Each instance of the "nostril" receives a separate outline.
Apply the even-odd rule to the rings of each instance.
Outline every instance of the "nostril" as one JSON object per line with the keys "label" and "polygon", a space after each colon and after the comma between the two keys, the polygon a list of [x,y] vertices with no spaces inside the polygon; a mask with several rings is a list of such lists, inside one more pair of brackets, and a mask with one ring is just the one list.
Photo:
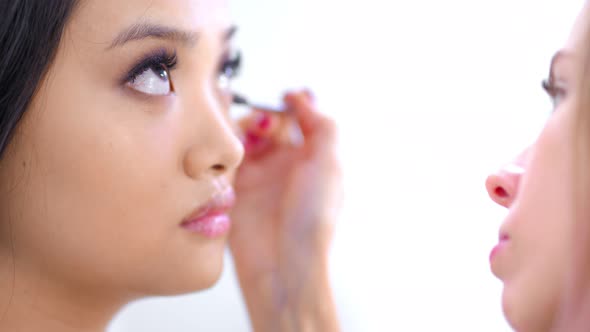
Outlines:
{"label": "nostril", "polygon": [[213,166],[212,165],[212,169],[218,172],[224,172],[225,170],[225,166],[221,164],[217,164]]}
{"label": "nostril", "polygon": [[497,187],[494,191],[494,192],[497,197],[504,198],[508,197],[508,192],[502,187]]}

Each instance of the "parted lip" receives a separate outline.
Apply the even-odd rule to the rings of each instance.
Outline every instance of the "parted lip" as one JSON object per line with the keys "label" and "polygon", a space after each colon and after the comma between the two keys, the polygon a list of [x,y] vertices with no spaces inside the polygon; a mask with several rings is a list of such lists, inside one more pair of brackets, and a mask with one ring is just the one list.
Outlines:
{"label": "parted lip", "polygon": [[510,238],[509,234],[503,231],[500,231],[499,234],[498,238],[499,242],[505,242],[509,240],[510,240]]}
{"label": "parted lip", "polygon": [[182,221],[181,225],[185,225],[191,223],[197,222],[208,217],[221,214],[227,214],[235,204],[235,193],[232,187],[228,187],[228,188],[213,195],[211,197],[208,202],[200,206],[195,209],[188,215]]}

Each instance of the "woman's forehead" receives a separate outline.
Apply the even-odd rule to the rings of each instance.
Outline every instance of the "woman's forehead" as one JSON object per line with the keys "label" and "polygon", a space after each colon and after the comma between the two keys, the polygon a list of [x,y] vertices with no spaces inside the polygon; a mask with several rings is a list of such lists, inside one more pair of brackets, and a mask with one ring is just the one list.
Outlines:
{"label": "woman's forehead", "polygon": [[105,42],[115,36],[121,31],[135,24],[147,22],[176,27],[183,30],[192,31],[197,31],[205,29],[224,27],[231,25],[228,2],[223,0],[127,0],[123,1],[115,0],[82,0],[72,18],[69,31],[82,36],[95,42]]}

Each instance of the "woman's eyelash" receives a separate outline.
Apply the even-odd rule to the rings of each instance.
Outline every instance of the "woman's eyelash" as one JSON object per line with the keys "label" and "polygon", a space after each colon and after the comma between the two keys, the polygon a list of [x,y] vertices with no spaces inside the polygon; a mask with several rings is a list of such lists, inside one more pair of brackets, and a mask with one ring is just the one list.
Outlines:
{"label": "woman's eyelash", "polygon": [[161,49],[146,56],[126,74],[123,80],[123,83],[133,83],[137,77],[144,73],[146,70],[155,69],[160,70],[162,69],[167,71],[171,70],[175,68],[177,64],[177,57],[176,50],[172,53],[165,49]]}
{"label": "woman's eyelash", "polygon": [[[171,53],[165,49],[161,49],[147,55],[141,60],[125,75],[121,81],[124,84],[134,83],[137,78],[148,70],[152,70],[157,73],[158,72],[164,71],[168,72],[176,67],[178,62],[176,51]],[[242,55],[240,51],[231,53],[229,52],[224,55],[219,67],[219,75],[231,80],[239,75],[242,64]]]}
{"label": "woman's eyelash", "polygon": [[238,76],[241,68],[242,57],[241,52],[237,51],[233,56],[229,54],[225,55],[220,67],[220,74],[230,79],[234,78]]}

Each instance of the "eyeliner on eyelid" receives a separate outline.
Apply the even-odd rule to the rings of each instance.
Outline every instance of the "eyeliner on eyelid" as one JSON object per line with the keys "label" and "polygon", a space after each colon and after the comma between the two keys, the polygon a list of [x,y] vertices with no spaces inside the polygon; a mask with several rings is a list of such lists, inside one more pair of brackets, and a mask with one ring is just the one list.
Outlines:
{"label": "eyeliner on eyelid", "polygon": [[131,82],[138,76],[147,70],[159,66],[165,66],[165,68],[169,70],[175,68],[177,64],[177,58],[176,51],[171,52],[166,49],[162,48],[147,54],[132,67],[132,69],[127,72],[121,80],[123,84]]}

